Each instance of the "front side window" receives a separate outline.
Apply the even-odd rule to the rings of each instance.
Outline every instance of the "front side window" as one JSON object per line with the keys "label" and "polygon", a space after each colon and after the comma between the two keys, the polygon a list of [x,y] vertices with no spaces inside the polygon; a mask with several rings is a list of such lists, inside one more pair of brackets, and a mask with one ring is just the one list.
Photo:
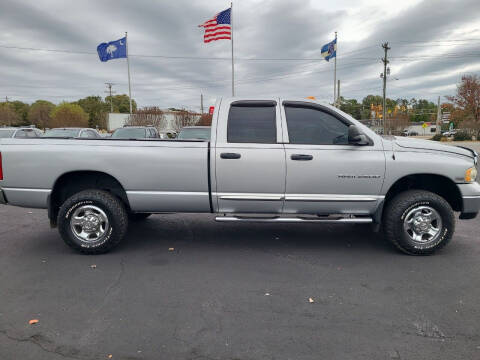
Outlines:
{"label": "front side window", "polygon": [[288,128],[289,140],[290,144],[336,145],[344,145],[348,144],[348,129],[349,125],[343,122],[334,116],[326,112],[316,108],[310,107],[287,106],[285,108],[286,119]]}
{"label": "front side window", "polygon": [[276,143],[276,107],[272,101],[272,105],[265,106],[261,105],[232,105],[229,112],[227,131],[227,141],[230,143]]}

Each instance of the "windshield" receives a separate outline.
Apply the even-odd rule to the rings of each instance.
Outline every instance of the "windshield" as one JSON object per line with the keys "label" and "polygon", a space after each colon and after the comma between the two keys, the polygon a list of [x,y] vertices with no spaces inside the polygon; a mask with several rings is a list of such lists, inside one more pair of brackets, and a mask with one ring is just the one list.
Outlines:
{"label": "windshield", "polygon": [[192,139],[210,140],[210,135],[211,131],[210,128],[183,128],[180,132],[178,138],[179,139]]}
{"label": "windshield", "polygon": [[111,138],[122,139],[129,139],[144,138],[146,137],[145,130],[146,129],[140,128],[122,128],[115,130],[116,131],[112,134]]}
{"label": "windshield", "polygon": [[15,130],[0,130],[0,138],[9,138],[14,134]]}
{"label": "windshield", "polygon": [[49,129],[51,130],[46,130],[44,137],[77,137],[79,132],[79,129]]}

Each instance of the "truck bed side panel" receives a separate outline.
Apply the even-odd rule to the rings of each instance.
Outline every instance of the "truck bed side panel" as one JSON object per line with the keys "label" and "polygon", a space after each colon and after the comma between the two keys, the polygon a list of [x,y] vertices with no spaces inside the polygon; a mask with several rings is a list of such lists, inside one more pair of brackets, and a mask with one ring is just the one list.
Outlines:
{"label": "truck bed side panel", "polygon": [[3,157],[4,180],[0,184],[10,204],[31,207],[46,207],[46,200],[56,181],[61,175],[76,171],[99,171],[112,176],[122,185],[127,194],[132,210],[150,212],[210,212],[208,185],[208,142],[195,142],[84,140],[60,140],[40,139],[38,140],[3,140],[0,147]]}

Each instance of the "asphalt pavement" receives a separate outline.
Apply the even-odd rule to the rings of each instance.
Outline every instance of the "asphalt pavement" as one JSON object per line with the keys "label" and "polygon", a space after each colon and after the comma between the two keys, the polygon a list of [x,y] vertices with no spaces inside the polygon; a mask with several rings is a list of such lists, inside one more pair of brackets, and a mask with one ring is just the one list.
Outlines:
{"label": "asphalt pavement", "polygon": [[[55,229],[50,230],[45,211],[0,206],[0,359],[196,359],[201,360],[232,359],[480,359],[480,220],[458,221],[453,241],[435,256],[415,257],[400,254],[366,227],[355,225],[215,223],[211,215],[158,215],[130,227],[127,238],[114,252],[105,255],[88,256],[75,253],[64,244]],[[31,319],[39,320],[37,324],[29,325]]]}

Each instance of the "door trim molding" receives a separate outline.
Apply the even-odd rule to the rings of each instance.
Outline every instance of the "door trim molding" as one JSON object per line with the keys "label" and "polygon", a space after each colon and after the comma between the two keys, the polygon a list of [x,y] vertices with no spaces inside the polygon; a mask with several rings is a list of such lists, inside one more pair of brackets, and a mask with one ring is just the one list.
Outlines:
{"label": "door trim molding", "polygon": [[283,194],[261,193],[214,193],[211,195],[216,196],[222,200],[238,200],[261,201],[279,201],[284,200],[288,201],[329,202],[373,202],[384,199],[385,196],[381,195],[355,195],[333,194],[289,194],[285,196]]}
{"label": "door trim molding", "polygon": [[211,195],[216,195],[222,200],[234,200],[267,201],[280,201],[284,199],[284,195],[282,194],[259,193],[215,193]]}
{"label": "door trim molding", "polygon": [[320,202],[372,202],[384,199],[385,196],[381,195],[355,195],[333,194],[288,194],[284,197],[286,201],[304,201],[313,202],[311,201]]}

